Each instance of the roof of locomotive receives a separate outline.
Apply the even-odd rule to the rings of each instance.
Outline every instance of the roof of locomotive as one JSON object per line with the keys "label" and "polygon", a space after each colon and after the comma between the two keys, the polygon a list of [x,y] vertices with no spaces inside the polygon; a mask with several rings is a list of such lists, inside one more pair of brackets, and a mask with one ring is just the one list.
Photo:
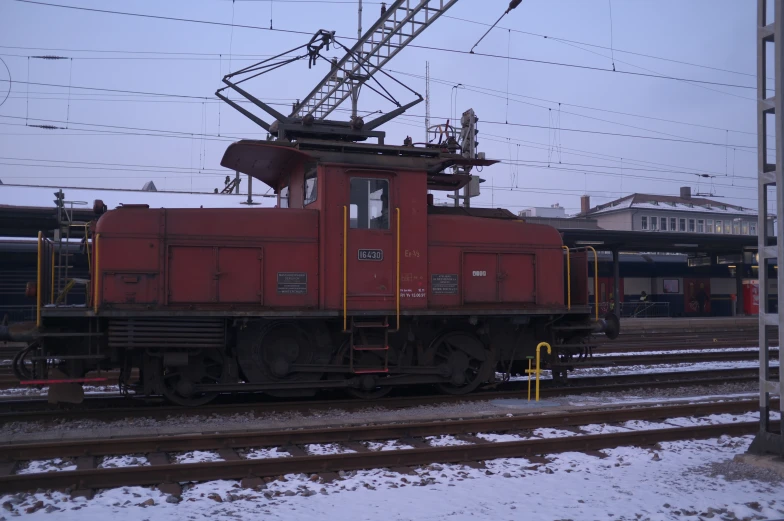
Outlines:
{"label": "roof of locomotive", "polygon": [[222,166],[251,176],[274,188],[278,187],[278,180],[305,162],[314,161],[321,163],[346,164],[367,167],[418,170],[428,175],[428,190],[454,190],[464,187],[470,180],[470,174],[449,174],[442,171],[451,166],[486,166],[494,164],[495,160],[469,159],[457,154],[435,148],[365,144],[347,142],[301,139],[294,142],[279,141],[242,140],[229,145],[221,161]]}

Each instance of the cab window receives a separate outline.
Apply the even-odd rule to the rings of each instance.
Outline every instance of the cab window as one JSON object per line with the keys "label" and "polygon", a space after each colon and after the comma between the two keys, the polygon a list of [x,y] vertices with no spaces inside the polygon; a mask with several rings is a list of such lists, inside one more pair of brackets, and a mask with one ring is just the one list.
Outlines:
{"label": "cab window", "polygon": [[287,186],[280,190],[279,195],[279,208],[289,208],[289,187]]}
{"label": "cab window", "polygon": [[318,190],[317,168],[315,164],[308,166],[306,166],[304,188],[304,195],[303,199],[305,207],[317,200]]}
{"label": "cab window", "polygon": [[389,229],[389,185],[388,180],[360,178],[352,178],[350,182],[350,209],[351,229]]}

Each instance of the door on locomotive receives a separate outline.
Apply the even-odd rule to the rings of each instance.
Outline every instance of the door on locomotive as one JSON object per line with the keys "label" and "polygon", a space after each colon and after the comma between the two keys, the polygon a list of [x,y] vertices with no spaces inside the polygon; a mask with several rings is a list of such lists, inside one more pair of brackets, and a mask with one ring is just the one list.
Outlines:
{"label": "door on locomotive", "polygon": [[396,251],[397,217],[394,210],[394,183],[390,175],[368,171],[348,171],[348,190],[347,257],[347,298],[357,307],[368,310],[389,310],[394,308],[396,285]]}

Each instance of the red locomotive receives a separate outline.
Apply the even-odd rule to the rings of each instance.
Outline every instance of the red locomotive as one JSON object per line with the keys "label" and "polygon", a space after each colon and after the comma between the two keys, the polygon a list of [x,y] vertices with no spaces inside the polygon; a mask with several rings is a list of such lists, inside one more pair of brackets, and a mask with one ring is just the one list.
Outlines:
{"label": "red locomotive", "polygon": [[[471,181],[470,167],[495,162],[459,154],[453,146],[383,145],[383,133],[373,130],[390,116],[366,124],[355,118],[348,124],[298,116],[284,117],[271,109],[277,123],[267,126],[276,141],[240,141],[229,146],[220,164],[269,185],[277,195],[277,208],[197,209],[153,209],[143,205],[124,206],[101,214],[91,226],[89,303],[85,306],[42,305],[56,296],[47,294],[48,253],[44,245],[39,264],[39,322],[28,347],[16,357],[14,366],[23,379],[52,378],[51,368],[58,367],[58,382],[85,382],[87,373],[99,369],[121,369],[121,384],[146,395],[163,395],[176,403],[198,405],[224,391],[262,391],[279,396],[307,395],[325,388],[343,388],[360,397],[379,397],[397,385],[434,384],[445,393],[466,393],[495,378],[496,371],[507,373],[518,370],[542,340],[554,346],[549,368],[564,376],[570,355],[582,353],[584,340],[595,332],[617,335],[618,319],[594,320],[588,300],[586,251],[565,252],[559,233],[552,227],[525,223],[506,210],[434,206],[429,191],[458,190]],[[225,83],[263,108],[270,108],[237,87],[228,75]],[[377,137],[379,144],[355,142]]]}

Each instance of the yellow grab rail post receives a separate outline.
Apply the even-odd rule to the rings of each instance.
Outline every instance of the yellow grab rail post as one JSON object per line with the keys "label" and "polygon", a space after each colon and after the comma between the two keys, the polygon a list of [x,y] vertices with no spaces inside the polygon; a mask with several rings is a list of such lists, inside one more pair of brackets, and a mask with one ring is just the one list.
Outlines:
{"label": "yellow grab rail post", "polygon": [[347,247],[348,207],[344,205],[343,210],[344,223],[343,236],[343,331],[347,331]]}
{"label": "yellow grab rail post", "polygon": [[41,231],[39,231],[38,235],[37,252],[38,250],[37,267],[36,306],[36,326],[41,327],[41,317],[42,295],[43,288],[42,283],[42,270],[43,254],[42,250],[43,240],[43,236]]}
{"label": "yellow grab rail post", "polygon": [[551,347],[549,343],[545,342],[540,342],[536,348],[536,366],[535,370],[536,376],[536,384],[535,401],[539,402],[539,397],[540,371],[541,373],[540,364],[540,348],[544,345],[547,349],[548,354],[551,354]]}
{"label": "yellow grab rail post", "polygon": [[561,247],[566,251],[567,267],[567,309],[570,310],[571,308],[571,288],[570,265],[570,250],[566,245]]}
{"label": "yellow grab rail post", "polygon": [[94,298],[94,313],[97,314],[99,305],[99,240],[100,234],[96,233],[94,237],[94,256],[95,260],[94,281],[94,292],[93,290]]}
{"label": "yellow grab rail post", "polygon": [[531,382],[532,364],[532,357],[528,357],[528,368],[526,372],[527,372],[528,376],[528,401],[530,401],[531,395]]}
{"label": "yellow grab rail post", "polygon": [[400,210],[399,206],[396,210],[396,224],[397,228],[396,233],[397,237],[396,252],[396,331],[400,331]]}
{"label": "yellow grab rail post", "polygon": [[54,287],[55,289],[55,249],[53,243],[51,246],[51,269],[50,292],[50,304],[54,304],[55,302]]}
{"label": "yellow grab rail post", "polygon": [[85,232],[85,250],[87,255],[88,265],[88,269],[92,269],[91,260],[90,247],[89,240],[89,223],[84,224]]}
{"label": "yellow grab rail post", "polygon": [[595,249],[591,246],[585,246],[593,252],[594,256],[594,283],[595,305],[595,316],[597,322],[599,319],[599,306],[598,283],[598,255]]}

